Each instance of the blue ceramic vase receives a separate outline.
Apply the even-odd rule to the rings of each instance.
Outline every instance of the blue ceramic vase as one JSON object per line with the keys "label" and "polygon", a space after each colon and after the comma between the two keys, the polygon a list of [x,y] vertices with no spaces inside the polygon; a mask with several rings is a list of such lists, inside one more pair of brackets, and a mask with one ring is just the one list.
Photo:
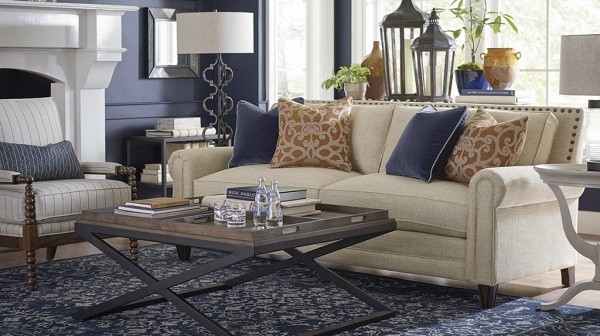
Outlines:
{"label": "blue ceramic vase", "polygon": [[458,92],[459,95],[462,89],[469,89],[490,90],[491,87],[484,75],[483,70],[467,70],[457,69],[455,71],[455,75]]}

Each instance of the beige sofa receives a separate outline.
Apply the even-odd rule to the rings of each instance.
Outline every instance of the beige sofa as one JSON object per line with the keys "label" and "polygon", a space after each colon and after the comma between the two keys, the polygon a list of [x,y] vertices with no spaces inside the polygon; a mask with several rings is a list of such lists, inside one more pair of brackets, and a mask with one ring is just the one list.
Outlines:
{"label": "beige sofa", "polygon": [[[202,148],[177,151],[169,158],[169,169],[173,179],[173,196],[178,197],[198,197],[223,193],[227,187],[255,184],[260,175],[268,180],[277,179],[281,185],[307,188],[309,197],[319,198],[327,203],[386,209],[397,222],[397,230],[385,235],[326,256],[320,259],[343,267],[358,266],[362,269],[401,272],[478,283],[483,307],[493,307],[498,284],[553,270],[562,270],[563,284],[567,286],[573,281],[576,256],[563,233],[558,205],[550,189],[541,180],[531,165],[545,163],[579,163],[582,150],[580,132],[585,112],[582,108],[523,106],[475,105],[468,108],[471,115],[477,107],[483,107],[499,121],[509,120],[525,114],[530,115],[526,144],[517,166],[481,170],[468,185],[442,180],[426,183],[417,179],[385,174],[385,166],[407,122],[422,107],[423,103],[368,102],[354,102],[351,118],[351,159],[354,170],[346,172],[323,168],[271,168],[267,165],[245,166],[227,169],[233,148]],[[583,190],[579,188],[566,188],[565,193],[576,223],[578,200]],[[457,106],[453,104],[436,104],[440,109]]]}

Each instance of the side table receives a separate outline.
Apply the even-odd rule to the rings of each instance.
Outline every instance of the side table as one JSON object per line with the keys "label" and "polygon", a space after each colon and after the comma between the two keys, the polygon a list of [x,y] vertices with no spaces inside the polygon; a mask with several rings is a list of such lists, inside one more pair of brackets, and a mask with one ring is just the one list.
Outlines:
{"label": "side table", "polygon": [[541,304],[540,309],[545,311],[555,309],[565,304],[580,292],[587,290],[600,290],[600,244],[592,244],[581,239],[575,230],[569,208],[560,186],[566,186],[588,188],[600,188],[600,172],[592,171],[587,171],[586,165],[580,164],[544,164],[534,166],[534,168],[541,178],[551,189],[555,195],[558,201],[560,209],[564,232],[569,242],[579,253],[593,261],[595,265],[595,275],[592,280],[583,280],[579,281],[569,288],[560,298],[555,301]]}
{"label": "side table", "polygon": [[167,143],[183,143],[196,142],[208,140],[215,140],[217,139],[216,135],[207,135],[205,140],[202,136],[182,137],[157,137],[135,136],[126,137],[126,165],[131,166],[131,155],[132,153],[131,148],[132,142],[143,142],[160,144],[161,156],[161,183],[159,184],[162,188],[162,196],[168,196],[167,191],[170,185],[166,181],[166,165],[168,160],[167,153]]}

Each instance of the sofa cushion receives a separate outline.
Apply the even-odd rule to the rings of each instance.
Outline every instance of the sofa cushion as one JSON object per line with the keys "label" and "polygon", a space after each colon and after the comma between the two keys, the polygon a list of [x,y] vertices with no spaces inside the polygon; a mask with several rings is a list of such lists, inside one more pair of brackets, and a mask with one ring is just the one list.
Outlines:
{"label": "sofa cushion", "polygon": [[[36,211],[36,220],[40,223],[46,223],[60,221],[67,221],[75,218],[84,210],[118,206],[131,199],[131,187],[122,181],[93,179],[79,179],[73,180],[42,181],[33,183]],[[25,219],[24,212],[25,206],[24,185],[20,184],[0,185],[0,222],[23,224]]]}
{"label": "sofa cushion", "polygon": [[258,177],[265,177],[266,181],[277,179],[279,186],[307,188],[307,198],[319,198],[319,189],[336,182],[352,177],[361,175],[359,173],[351,171],[347,172],[332,169],[316,167],[293,167],[277,169],[273,169],[268,165],[250,165],[227,169],[202,177],[194,181],[194,196],[199,197],[209,195],[225,194],[227,187],[254,185],[258,185]]}
{"label": "sofa cushion", "polygon": [[448,159],[464,127],[466,120],[466,106],[442,111],[437,111],[434,106],[430,105],[425,107],[413,116],[404,130],[386,166],[386,174],[398,175],[418,178],[429,183],[434,177],[441,175]]}
{"label": "sofa cushion", "polygon": [[[272,159],[277,143],[279,127],[278,122],[278,109],[277,105],[267,112],[256,106],[248,102],[242,100],[237,103],[236,124],[236,129],[234,139],[234,148],[233,155],[229,163],[229,168],[233,167],[252,164],[268,164]],[[304,102],[304,98],[294,98],[293,100],[301,104]]]}
{"label": "sofa cushion", "polygon": [[363,174],[377,173],[381,162],[386,138],[389,130],[395,104],[374,106],[353,105],[350,120],[350,159],[352,163],[353,170]]}
{"label": "sofa cushion", "polygon": [[440,180],[434,180],[430,183],[426,184],[414,178],[382,174],[369,174],[346,179],[323,188],[319,196],[322,202],[327,203],[381,209],[388,209],[390,218],[396,218],[398,228],[404,230],[465,238],[467,226],[467,208],[468,186],[455,182]]}
{"label": "sofa cushion", "polygon": [[70,179],[84,178],[84,175],[77,157],[70,141],[65,140],[60,142],[43,146],[39,146],[23,144],[0,142],[0,169],[5,170],[18,172],[24,175],[32,175],[35,181]]}
{"label": "sofa cushion", "polygon": [[313,107],[297,103],[285,98],[279,98],[279,135],[276,149],[270,164],[273,168],[290,167],[322,167],[350,171],[352,167],[349,155],[349,124],[352,105],[352,97],[346,97],[318,107]]}
{"label": "sofa cushion", "polygon": [[489,114],[480,108],[475,115],[470,119],[453,150],[445,168],[446,177],[450,180],[468,184],[472,177],[480,170],[488,168],[512,166],[520,156],[526,138],[528,117],[526,116],[510,121],[499,123]]}

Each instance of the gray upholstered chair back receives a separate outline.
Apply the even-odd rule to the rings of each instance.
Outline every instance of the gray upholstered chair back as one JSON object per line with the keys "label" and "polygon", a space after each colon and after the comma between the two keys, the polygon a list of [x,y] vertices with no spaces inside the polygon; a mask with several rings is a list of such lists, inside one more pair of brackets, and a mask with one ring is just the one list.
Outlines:
{"label": "gray upholstered chair back", "polygon": [[57,108],[53,98],[50,97],[46,98],[22,99],[0,99],[0,142],[19,143],[40,146],[58,142],[64,140],[59,116]]}

